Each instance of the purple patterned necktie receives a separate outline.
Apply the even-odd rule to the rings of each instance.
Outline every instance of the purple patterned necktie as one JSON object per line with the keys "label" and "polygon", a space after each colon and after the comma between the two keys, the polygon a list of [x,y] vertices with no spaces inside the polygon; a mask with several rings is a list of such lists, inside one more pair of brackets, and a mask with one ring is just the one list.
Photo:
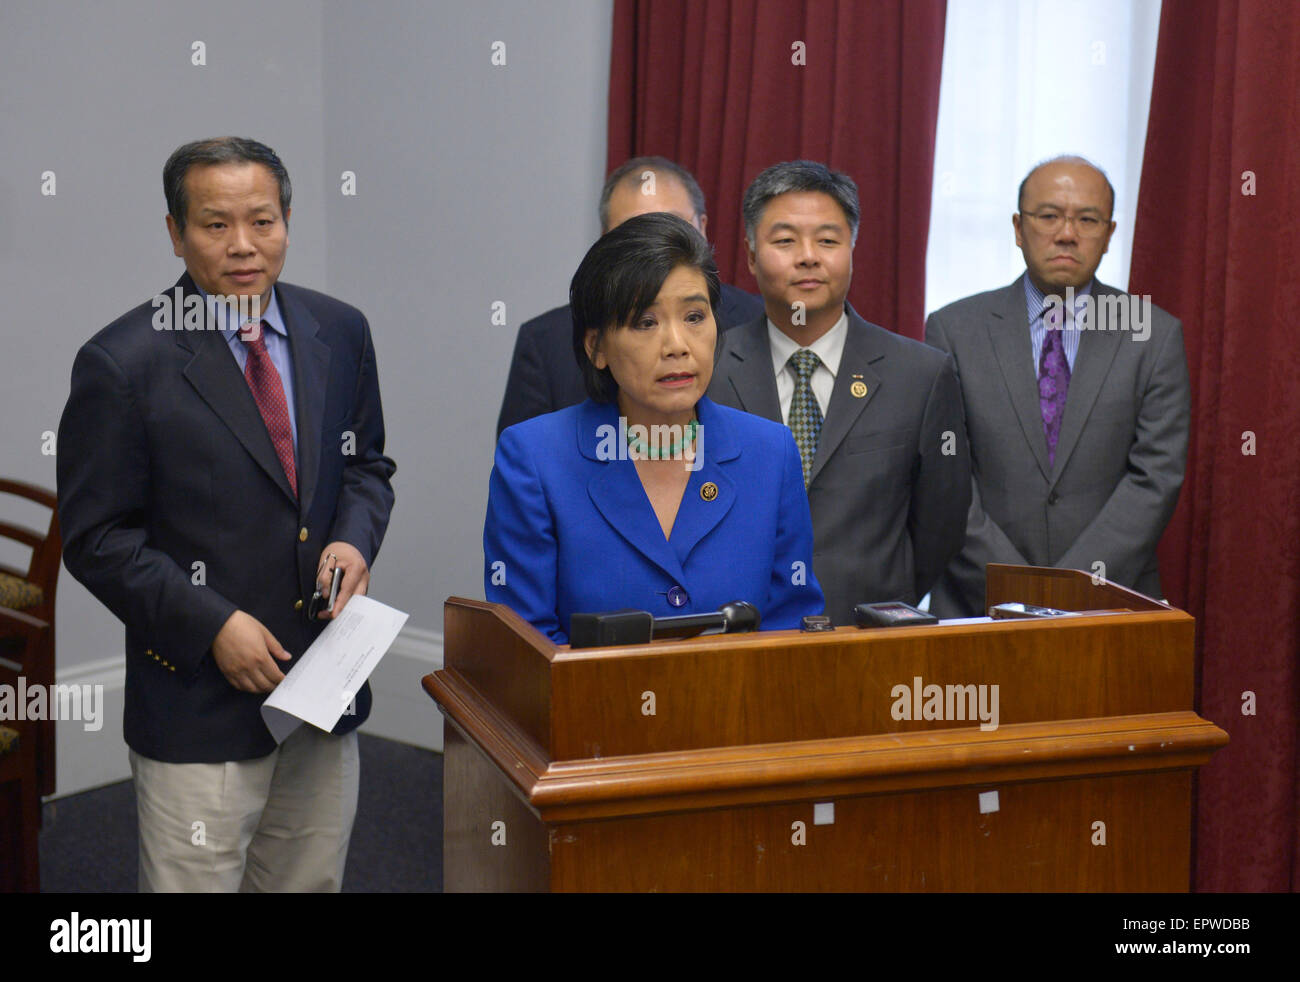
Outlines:
{"label": "purple patterned necktie", "polygon": [[1058,305],[1052,305],[1044,315],[1045,329],[1038,373],[1038,385],[1041,411],[1050,466],[1054,466],[1054,461],[1071,372],[1064,350],[1063,333],[1060,329],[1061,309]]}

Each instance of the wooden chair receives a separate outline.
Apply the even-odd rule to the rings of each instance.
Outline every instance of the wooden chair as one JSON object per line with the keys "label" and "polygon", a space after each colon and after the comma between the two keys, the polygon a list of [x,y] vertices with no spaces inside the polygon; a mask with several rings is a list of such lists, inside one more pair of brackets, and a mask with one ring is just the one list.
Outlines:
{"label": "wooden chair", "polygon": [[[14,480],[0,478],[0,495],[12,495],[34,502],[51,510],[49,525],[44,533],[0,519],[0,538],[13,540],[32,549],[26,571],[0,564],[0,607],[19,612],[42,623],[45,629],[35,644],[19,645],[13,638],[12,621],[6,621],[0,630],[0,683],[16,685],[18,676],[25,676],[28,686],[53,684],[55,680],[55,599],[61,559],[61,543],[55,494],[49,490]],[[56,784],[56,753],[55,720],[39,722],[27,742],[34,743],[39,795],[53,795]]]}
{"label": "wooden chair", "polygon": [[[38,785],[37,763],[38,735],[44,722],[22,721],[6,721],[0,724],[0,892],[39,892],[39,833],[41,800]],[[23,613],[0,608],[0,634],[25,649],[20,654],[25,657],[27,649],[41,647],[47,642],[50,625]]]}

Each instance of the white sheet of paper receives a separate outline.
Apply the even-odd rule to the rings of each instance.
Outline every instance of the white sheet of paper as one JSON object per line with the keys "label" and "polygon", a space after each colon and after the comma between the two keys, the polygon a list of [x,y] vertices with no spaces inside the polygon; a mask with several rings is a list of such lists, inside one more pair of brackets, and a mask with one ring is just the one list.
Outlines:
{"label": "white sheet of paper", "polygon": [[279,745],[303,722],[329,732],[347,710],[352,709],[355,696],[389,648],[409,616],[364,595],[353,595],[340,613],[331,621],[260,707],[263,720]]}

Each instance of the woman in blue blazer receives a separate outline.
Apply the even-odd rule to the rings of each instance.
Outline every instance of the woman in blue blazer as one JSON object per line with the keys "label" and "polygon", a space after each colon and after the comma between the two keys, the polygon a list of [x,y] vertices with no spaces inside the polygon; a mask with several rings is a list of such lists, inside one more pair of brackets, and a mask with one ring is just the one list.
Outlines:
{"label": "woman in blue blazer", "polygon": [[719,279],[708,244],[688,222],[666,212],[636,216],[603,236],[588,252],[571,283],[575,351],[590,399],[582,404],[508,427],[498,440],[484,533],[486,598],[509,606],[557,643],[567,643],[571,614],[629,608],[647,610],[657,617],[712,611],[731,601],[748,600],[760,610],[763,629],[797,629],[803,616],[822,613],[825,601],[812,569],[813,536],[799,453],[788,427],[716,404],[704,397],[714,366]]}

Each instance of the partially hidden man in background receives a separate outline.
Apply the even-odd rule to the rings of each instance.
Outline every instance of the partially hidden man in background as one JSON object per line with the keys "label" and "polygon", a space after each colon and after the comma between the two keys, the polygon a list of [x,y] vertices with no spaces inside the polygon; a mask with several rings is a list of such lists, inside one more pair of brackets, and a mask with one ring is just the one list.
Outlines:
{"label": "partially hidden man in background", "polygon": [[[188,144],[173,152],[164,169],[168,233],[187,271],[161,298],[177,309],[147,301],[104,328],[78,351],[58,438],[58,494],[67,568],[126,625],[125,729],[138,802],[141,891],[339,891],[359,792],[356,729],[370,714],[371,695],[366,686],[331,734],[303,724],[278,748],[259,715],[260,704],[324,627],[325,619],[309,620],[307,599],[336,565],[344,571],[335,614],[353,594],[365,594],[393,503],[374,350],[366,318],[351,306],[311,290],[278,282],[288,243],[291,187],[287,171],[273,150],[249,139],[221,138]],[[220,297],[255,305],[261,318],[244,324]],[[184,328],[184,300],[198,315]]]}
{"label": "partially hidden man in background", "polygon": [[[589,397],[571,349],[573,325],[571,307],[566,304],[526,321],[519,329],[497,427],[497,436],[510,425],[583,402]],[[663,212],[677,214],[704,235],[707,227],[706,198],[693,174],[676,163],[660,156],[643,156],[630,159],[610,173],[602,190],[598,210],[602,234],[641,214]],[[716,316],[719,333],[759,315],[763,307],[758,297],[723,283]]]}
{"label": "partially hidden man in background", "polygon": [[959,386],[950,356],[863,320],[847,302],[860,214],[857,187],[849,177],[810,160],[777,164],[760,173],[745,192],[743,206],[749,269],[758,281],[766,312],[723,335],[721,356],[708,393],[716,402],[789,424],[800,451],[815,537],[814,567],[826,599],[826,612],[837,625],[851,624],[856,603],[897,600],[917,604],[961,547],[970,493],[970,468]]}
{"label": "partially hidden man in background", "polygon": [[971,448],[974,485],[964,548],[933,591],[931,608],[942,617],[984,614],[986,563],[1010,563],[1080,569],[1159,599],[1163,596],[1155,549],[1176,505],[1184,475],[1190,420],[1190,389],[1180,321],[1158,307],[1099,282],[1094,275],[1113,233],[1114,190],[1104,173],[1081,157],[1062,156],[1038,165],[1023,180],[1012,228],[1027,265],[1024,275],[1010,285],[955,302],[929,316],[926,341],[952,355],[959,373]]}

